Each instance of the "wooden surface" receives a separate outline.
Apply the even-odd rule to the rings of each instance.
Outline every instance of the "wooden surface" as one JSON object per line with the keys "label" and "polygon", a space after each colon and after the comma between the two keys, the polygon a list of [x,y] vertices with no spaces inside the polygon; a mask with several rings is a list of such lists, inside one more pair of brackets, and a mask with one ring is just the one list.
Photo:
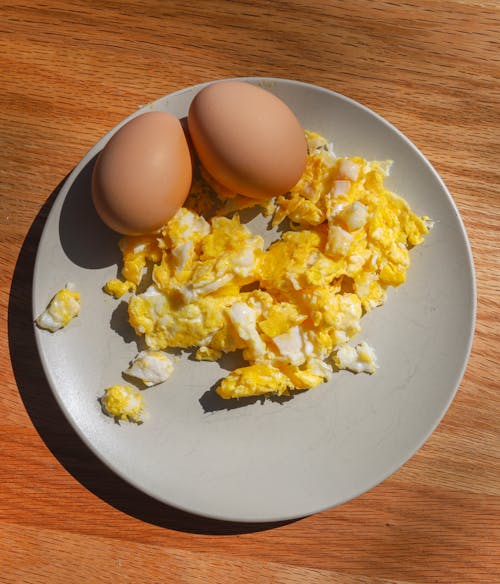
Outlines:
{"label": "wooden surface", "polygon": [[[117,2],[113,0],[22,2],[1,2],[0,213],[1,390],[0,455],[0,582],[360,582],[500,582],[498,385],[499,330],[499,248],[500,12],[498,2],[457,0],[398,2],[287,1]],[[461,387],[442,423],[418,454],[383,484],[341,507],[291,523],[259,526],[218,523],[187,515],[149,499],[113,475],[82,445],[59,411],[42,374],[33,339],[30,300],[34,256],[46,216],[60,183],[101,136],[140,105],[180,88],[211,79],[246,75],[261,75],[298,79],[336,90],[368,106],[397,126],[425,153],[451,190],[469,232],[477,270],[478,318],[471,358]]]}

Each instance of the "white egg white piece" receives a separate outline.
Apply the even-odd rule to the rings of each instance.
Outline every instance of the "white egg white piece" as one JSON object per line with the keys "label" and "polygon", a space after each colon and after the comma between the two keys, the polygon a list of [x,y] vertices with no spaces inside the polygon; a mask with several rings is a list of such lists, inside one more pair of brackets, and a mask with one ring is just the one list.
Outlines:
{"label": "white egg white piece", "polygon": [[355,373],[365,373],[374,374],[378,366],[376,355],[374,349],[365,342],[361,342],[355,348],[347,344],[343,345],[337,352],[335,359],[336,366],[340,369],[347,369]]}
{"label": "white egg white piece", "polygon": [[341,211],[338,216],[343,221],[344,221],[347,227],[350,232],[357,230],[363,227],[366,223],[368,215],[368,210],[366,206],[358,201],[356,201]]}
{"label": "white egg white piece", "polygon": [[235,302],[228,311],[229,316],[238,333],[241,338],[248,343],[249,348],[251,348],[255,358],[263,357],[266,352],[266,346],[260,337],[256,326],[257,312],[244,302]]}
{"label": "white egg white piece", "polygon": [[360,169],[360,165],[357,163],[348,159],[342,159],[339,166],[338,173],[339,178],[343,179],[347,179],[352,181],[356,181],[358,177]]}
{"label": "white egg white piece", "polygon": [[298,326],[294,326],[285,333],[278,335],[273,338],[273,341],[277,347],[281,355],[287,358],[292,365],[300,365],[305,362],[306,358],[305,350],[306,351],[304,340],[299,327]]}
{"label": "white egg white piece", "polygon": [[134,359],[131,363],[129,368],[124,371],[125,374],[140,380],[148,387],[164,382],[170,377],[174,369],[171,358],[165,353],[161,351],[156,351],[149,350],[145,351],[141,351]]}

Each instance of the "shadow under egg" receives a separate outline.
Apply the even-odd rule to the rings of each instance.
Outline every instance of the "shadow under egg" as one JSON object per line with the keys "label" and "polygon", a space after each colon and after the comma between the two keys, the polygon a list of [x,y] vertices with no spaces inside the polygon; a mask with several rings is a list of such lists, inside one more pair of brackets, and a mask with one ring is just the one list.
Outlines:
{"label": "shadow under egg", "polygon": [[122,237],[107,227],[99,217],[94,207],[91,196],[92,174],[98,154],[87,163],[73,179],[67,191],[61,211],[59,221],[59,235],[62,247],[65,253],[71,261],[82,268],[91,269],[99,269],[121,262],[121,256],[117,241]]}
{"label": "shadow under egg", "polygon": [[141,345],[144,345],[142,337],[138,337],[129,322],[128,311],[128,305],[127,301],[123,300],[116,306],[111,315],[110,323],[110,328],[118,334],[122,338],[124,342],[128,344],[136,342],[138,346],[138,351],[142,350]]}
{"label": "shadow under egg", "polygon": [[216,388],[220,385],[221,378],[215,383],[198,400],[205,413],[212,413],[218,411],[227,411],[250,406],[257,403],[264,407],[266,401],[280,404],[284,404],[294,399],[296,395],[302,393],[307,390],[301,390],[285,395],[265,395],[226,399],[221,398],[216,392]]}

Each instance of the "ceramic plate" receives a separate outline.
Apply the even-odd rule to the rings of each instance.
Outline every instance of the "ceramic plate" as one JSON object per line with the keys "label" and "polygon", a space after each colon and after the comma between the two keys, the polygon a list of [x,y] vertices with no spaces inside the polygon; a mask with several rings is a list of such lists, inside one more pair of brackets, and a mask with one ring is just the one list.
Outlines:
{"label": "ceramic plate", "polygon": [[[228,363],[195,362],[183,356],[169,381],[144,393],[149,417],[143,425],[118,424],[102,414],[98,400],[105,387],[122,381],[121,372],[137,352],[136,339],[127,322],[126,304],[103,294],[102,285],[119,272],[118,237],[102,225],[90,202],[90,180],[95,157],[119,126],[99,140],[70,175],[53,206],[40,241],[33,284],[33,316],[43,311],[53,294],[71,280],[82,295],[82,314],[65,329],[53,334],[34,328],[46,376],[60,405],[75,430],[94,453],[116,473],[142,491],[166,503],[197,514],[220,519],[253,522],[283,520],[308,515],[348,501],[381,482],[409,459],[430,435],[448,408],[463,374],[471,344],[475,312],[475,292],[472,260],[466,233],[453,200],[431,165],[408,139],[382,118],[346,97],[318,87],[289,80],[250,78],[251,83],[261,84],[289,104],[305,128],[317,131],[333,141],[337,156],[358,155],[370,160],[394,160],[387,187],[405,196],[415,213],[429,215],[436,224],[424,244],[412,250],[407,283],[389,293],[387,304],[364,317],[360,337],[376,349],[380,368],[374,376],[339,372],[329,382],[286,401],[226,402],[215,397],[212,386],[227,373]],[[152,109],[168,111],[183,118],[194,95],[204,86],[200,85],[171,94],[135,112],[131,117]],[[263,229],[265,225],[257,220],[250,228]]]}

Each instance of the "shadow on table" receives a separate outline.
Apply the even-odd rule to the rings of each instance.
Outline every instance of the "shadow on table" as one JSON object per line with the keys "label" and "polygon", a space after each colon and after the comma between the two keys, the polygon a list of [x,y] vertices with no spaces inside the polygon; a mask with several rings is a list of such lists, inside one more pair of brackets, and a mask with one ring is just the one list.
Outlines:
{"label": "shadow on table", "polygon": [[[261,523],[257,524],[227,522],[203,518],[166,505],[142,493],[113,473],[88,449],[73,430],[60,409],[45,378],[36,345],[31,314],[31,288],[36,252],[47,216],[64,182],[63,180],[49,198],[36,217],[25,239],[17,260],[10,292],[8,314],[8,331],[10,355],[17,386],[31,420],[43,441],[66,470],[87,489],[117,509],[141,520],[162,527],[190,533],[228,535],[268,530],[290,522]],[[72,195],[71,189],[64,205],[76,212],[75,218],[83,201],[67,201]]]}

